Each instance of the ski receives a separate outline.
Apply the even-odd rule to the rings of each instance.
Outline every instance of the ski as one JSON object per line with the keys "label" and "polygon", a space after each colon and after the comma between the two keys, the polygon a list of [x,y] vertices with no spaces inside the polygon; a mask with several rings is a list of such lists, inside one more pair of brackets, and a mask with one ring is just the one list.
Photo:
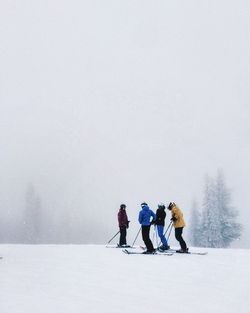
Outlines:
{"label": "ski", "polygon": [[187,254],[200,255],[206,255],[209,253],[207,252],[201,252],[189,251],[185,253],[181,253],[177,251],[179,250],[175,250],[171,249],[169,250],[167,250],[173,253],[180,254],[185,254],[183,255]]}
{"label": "ski", "polygon": [[157,252],[150,254],[151,253],[147,254],[142,252],[134,251],[130,251],[126,249],[123,249],[122,252],[124,252],[126,254],[132,254],[147,255],[163,255],[172,256],[173,254],[172,252],[168,253],[164,252],[161,253],[157,251]]}
{"label": "ski", "polygon": [[[164,253],[167,254],[165,253],[171,254],[169,253],[176,254],[174,253],[182,254],[186,254],[201,255],[206,255],[209,253],[207,252],[201,252],[189,251],[186,253],[179,253],[178,250],[172,249],[171,248],[167,250],[161,251],[157,249],[157,253],[160,254]],[[144,252],[146,249],[146,247],[142,246],[140,246],[140,250],[141,248]]]}
{"label": "ski", "polygon": [[[185,254],[201,255],[206,255],[209,253],[207,252],[193,252],[191,251]],[[180,253],[177,252],[175,253],[182,254]],[[183,254],[184,254],[186,253],[181,253]]]}
{"label": "ski", "polygon": [[107,245],[104,247],[109,248],[119,248],[117,249],[121,248],[119,249],[124,248],[122,249],[127,248],[131,248],[129,249],[133,248],[135,248],[129,245],[125,245],[121,246],[117,245]]}

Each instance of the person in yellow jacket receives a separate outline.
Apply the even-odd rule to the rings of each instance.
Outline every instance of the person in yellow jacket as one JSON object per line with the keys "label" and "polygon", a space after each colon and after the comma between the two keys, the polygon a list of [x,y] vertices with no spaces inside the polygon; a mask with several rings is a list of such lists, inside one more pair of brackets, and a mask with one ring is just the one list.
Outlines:
{"label": "person in yellow jacket", "polygon": [[175,236],[176,240],[180,243],[181,249],[179,250],[177,250],[177,252],[182,253],[188,253],[188,249],[186,243],[183,238],[182,235],[183,229],[185,226],[185,222],[184,220],[182,211],[180,210],[174,202],[170,202],[168,208],[171,212],[172,216],[171,220],[173,223],[175,230]]}

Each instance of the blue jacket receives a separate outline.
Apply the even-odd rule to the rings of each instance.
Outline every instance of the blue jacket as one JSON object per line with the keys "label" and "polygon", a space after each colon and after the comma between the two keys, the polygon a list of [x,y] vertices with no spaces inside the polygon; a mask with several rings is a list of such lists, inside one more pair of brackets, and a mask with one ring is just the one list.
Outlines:
{"label": "blue jacket", "polygon": [[144,206],[140,212],[139,211],[139,216],[138,220],[141,225],[144,226],[149,226],[151,221],[150,220],[151,216],[152,216],[154,221],[156,217],[156,216],[154,212],[147,206]]}

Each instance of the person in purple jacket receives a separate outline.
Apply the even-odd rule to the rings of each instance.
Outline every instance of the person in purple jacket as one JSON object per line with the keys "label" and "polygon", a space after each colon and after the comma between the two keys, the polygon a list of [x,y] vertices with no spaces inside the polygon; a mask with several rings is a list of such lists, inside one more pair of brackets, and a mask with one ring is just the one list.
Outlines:
{"label": "person in purple jacket", "polygon": [[[145,244],[147,249],[144,253],[147,254],[151,254],[155,252],[152,242],[150,239],[150,227],[156,218],[156,217],[155,213],[151,210],[147,204],[145,202],[141,204],[141,210],[139,213],[139,219],[138,217],[139,222],[141,225],[142,234],[142,238]],[[151,219],[152,216],[152,221]]]}
{"label": "person in purple jacket", "polygon": [[127,244],[126,238],[127,232],[127,228],[129,227],[129,223],[126,211],[126,206],[125,204],[121,204],[120,207],[118,214],[118,222],[120,231],[120,235],[119,246],[126,246]]}

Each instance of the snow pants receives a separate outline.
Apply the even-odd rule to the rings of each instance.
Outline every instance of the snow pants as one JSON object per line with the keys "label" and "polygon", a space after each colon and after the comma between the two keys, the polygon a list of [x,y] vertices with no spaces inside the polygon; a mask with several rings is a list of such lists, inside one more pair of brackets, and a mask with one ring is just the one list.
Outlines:
{"label": "snow pants", "polygon": [[119,243],[120,247],[122,245],[127,245],[126,239],[127,231],[126,227],[125,226],[121,226],[123,227],[120,227],[120,238]]}
{"label": "snow pants", "polygon": [[154,251],[154,248],[149,236],[150,232],[150,225],[148,226],[142,225],[142,238],[146,246],[148,252],[150,252]]}
{"label": "snow pants", "polygon": [[157,225],[157,227],[158,235],[161,241],[164,246],[168,246],[168,243],[164,235],[164,226],[162,225]]}
{"label": "snow pants", "polygon": [[182,236],[183,228],[184,227],[178,227],[180,228],[175,228],[175,237],[177,241],[179,241],[181,248],[181,249],[186,250],[187,248],[186,244]]}

